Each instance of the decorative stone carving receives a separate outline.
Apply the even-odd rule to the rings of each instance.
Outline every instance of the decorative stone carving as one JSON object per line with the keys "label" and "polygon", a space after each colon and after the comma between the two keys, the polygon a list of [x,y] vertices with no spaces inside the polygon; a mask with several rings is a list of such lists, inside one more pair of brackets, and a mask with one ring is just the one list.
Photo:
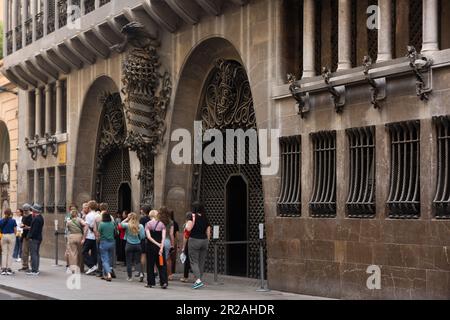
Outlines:
{"label": "decorative stone carving", "polygon": [[301,117],[303,119],[310,110],[309,97],[309,93],[301,93],[297,91],[300,89],[300,86],[296,84],[297,80],[294,74],[287,74],[287,79],[290,85],[289,88],[290,92],[294,98],[297,102],[298,109],[298,113]]}
{"label": "decorative stone carving", "polygon": [[240,64],[235,61],[218,59],[215,64],[215,69],[212,73],[210,80],[205,93],[205,103],[201,109],[201,115],[204,130],[213,128],[221,130],[226,129],[235,129],[239,128],[246,129],[256,127],[256,119],[254,111],[250,85],[245,70]]}
{"label": "decorative stone carving", "polygon": [[129,51],[123,63],[123,76],[122,80],[123,86],[124,104],[127,127],[125,145],[132,151],[136,152],[141,166],[138,177],[141,182],[141,204],[153,205],[154,197],[154,158],[163,142],[163,137],[166,130],[165,119],[166,111],[170,102],[172,87],[169,74],[167,72],[163,74],[159,73],[160,66],[159,57],[156,51],[157,42],[151,38],[140,23],[133,22],[123,27],[122,32],[125,36],[125,41],[114,49],[121,51],[130,46]]}

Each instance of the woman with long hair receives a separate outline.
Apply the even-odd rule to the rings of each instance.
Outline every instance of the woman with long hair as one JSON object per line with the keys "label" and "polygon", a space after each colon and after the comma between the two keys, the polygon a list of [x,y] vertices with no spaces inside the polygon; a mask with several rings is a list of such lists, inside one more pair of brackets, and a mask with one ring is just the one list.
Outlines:
{"label": "woman with long hair", "polygon": [[205,286],[201,279],[202,279],[204,271],[204,266],[208,249],[208,246],[211,234],[211,227],[207,218],[203,204],[199,202],[194,202],[192,206],[192,214],[187,223],[185,228],[189,234],[189,256],[191,267],[196,279],[192,289],[197,289]]}
{"label": "woman with long hair", "polygon": [[143,282],[144,276],[140,259],[141,257],[141,240],[145,239],[145,233],[144,228],[139,222],[137,213],[132,212],[128,216],[121,224],[122,228],[126,229],[125,235],[126,245],[125,247],[128,281],[132,281],[132,267],[134,262],[136,266],[136,270],[139,274],[140,282]]}
{"label": "woman with long hair", "polygon": [[73,273],[80,273],[82,269],[82,244],[81,244],[86,225],[86,222],[79,217],[78,209],[73,208],[70,213],[70,216],[66,223],[67,233],[68,233],[67,246],[67,251],[66,249],[68,259],[69,271]]}
{"label": "woman with long hair", "polygon": [[166,236],[166,227],[159,219],[159,212],[153,209],[150,213],[151,220],[147,223],[145,228],[147,240],[146,248],[147,250],[147,283],[146,287],[151,288],[155,285],[155,276],[154,267],[157,266],[159,272],[160,284],[163,289],[166,289],[168,285],[167,276],[167,266],[164,251],[164,243]]}
{"label": "woman with long hair", "polygon": [[11,268],[12,266],[12,255],[15,244],[16,238],[17,226],[16,222],[13,218],[12,210],[8,208],[4,212],[4,218],[0,220],[0,230],[2,234],[1,244],[2,254],[1,275],[12,275],[13,273]]}
{"label": "woman with long hair", "polygon": [[174,249],[174,225],[170,215],[170,210],[166,207],[162,207],[160,210],[160,221],[165,225],[166,229],[166,237],[164,243],[164,248],[165,258],[167,262],[167,266],[168,280],[173,280],[172,269],[172,263],[176,263],[172,261],[170,257],[171,253]]}
{"label": "woman with long hair", "polygon": [[110,282],[112,279],[112,267],[111,263],[114,250],[115,243],[114,238],[116,227],[114,222],[112,219],[110,214],[106,212],[102,214],[102,220],[99,225],[98,230],[100,241],[100,251],[102,263],[103,271],[103,277],[106,281]]}

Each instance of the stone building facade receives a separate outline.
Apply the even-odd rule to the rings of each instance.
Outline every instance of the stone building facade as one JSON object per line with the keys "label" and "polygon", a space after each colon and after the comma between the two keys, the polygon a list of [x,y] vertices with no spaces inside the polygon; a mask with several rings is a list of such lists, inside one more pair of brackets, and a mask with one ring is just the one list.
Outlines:
{"label": "stone building facade", "polygon": [[17,89],[15,85],[2,75],[0,78],[0,208],[3,215],[3,210],[7,208],[17,209],[17,180],[18,134],[18,106]]}
{"label": "stone building facade", "polygon": [[[19,176],[18,202],[33,201],[45,203],[46,235],[43,248],[48,257],[54,250],[53,220],[61,222],[68,205],[93,198],[110,203],[112,210],[139,209],[140,204],[167,205],[174,209],[180,223],[193,200],[203,199],[213,224],[221,226],[220,241],[249,240],[248,246],[219,245],[220,273],[257,278],[259,267],[257,251],[258,224],[265,223],[267,280],[271,289],[342,298],[450,298],[450,266],[447,256],[449,242],[449,125],[448,88],[450,33],[445,17],[450,8],[446,1],[430,0],[319,0],[221,0],[25,1],[13,0],[5,2],[6,22],[4,49],[7,54],[2,72],[19,87]],[[280,129],[280,169],[276,175],[260,175],[260,164],[226,165],[175,164],[170,157],[177,142],[170,139],[177,128],[194,134],[194,120],[201,120],[205,129]],[[367,285],[368,270],[381,278],[380,290]]]}

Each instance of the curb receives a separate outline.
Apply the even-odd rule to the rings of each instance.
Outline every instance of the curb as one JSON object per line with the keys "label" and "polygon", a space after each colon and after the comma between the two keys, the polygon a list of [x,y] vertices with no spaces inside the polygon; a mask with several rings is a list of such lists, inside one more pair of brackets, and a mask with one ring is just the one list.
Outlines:
{"label": "curb", "polygon": [[1,289],[17,294],[30,298],[38,300],[58,300],[58,299],[46,296],[32,292],[20,289],[13,287],[8,286],[0,284],[0,289]]}

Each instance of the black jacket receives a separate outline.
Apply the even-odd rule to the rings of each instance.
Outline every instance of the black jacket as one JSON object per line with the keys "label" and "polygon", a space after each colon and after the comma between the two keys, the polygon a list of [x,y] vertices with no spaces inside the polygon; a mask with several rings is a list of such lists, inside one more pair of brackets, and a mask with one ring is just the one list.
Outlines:
{"label": "black jacket", "polygon": [[32,219],[31,228],[28,235],[28,238],[35,240],[42,241],[42,235],[44,223],[44,220],[42,216],[40,215],[38,215]]}

